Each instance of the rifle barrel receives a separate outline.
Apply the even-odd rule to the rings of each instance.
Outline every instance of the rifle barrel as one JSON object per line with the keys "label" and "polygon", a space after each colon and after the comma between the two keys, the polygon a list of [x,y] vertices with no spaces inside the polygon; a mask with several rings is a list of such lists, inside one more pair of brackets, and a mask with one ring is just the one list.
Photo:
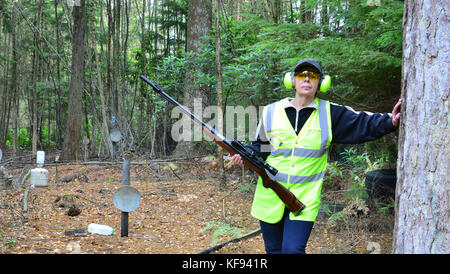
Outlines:
{"label": "rifle barrel", "polygon": [[141,75],[140,78],[149,84],[154,90],[160,94],[169,101],[178,107],[186,114],[190,116],[191,118],[202,126],[207,128],[210,131],[216,136],[223,140],[224,139],[225,139],[222,135],[215,131],[215,129],[205,123],[194,114],[166,93],[158,86],[145,77],[145,76]]}
{"label": "rifle barrel", "polygon": [[249,167],[259,174],[263,179],[263,185],[270,188],[276,192],[276,193],[291,211],[297,214],[305,207],[290,191],[276,181],[271,180],[268,176],[267,171],[273,175],[276,175],[278,171],[263,161],[252,152],[248,151],[242,144],[235,140],[231,142],[213,128],[197,117],[185,107],[171,97],[155,84],[142,75],[139,77],[151,86],[154,90],[164,97],[164,98],[178,107],[195,121],[201,125],[206,134],[213,138],[215,142],[225,149],[231,154],[239,154],[247,165]]}

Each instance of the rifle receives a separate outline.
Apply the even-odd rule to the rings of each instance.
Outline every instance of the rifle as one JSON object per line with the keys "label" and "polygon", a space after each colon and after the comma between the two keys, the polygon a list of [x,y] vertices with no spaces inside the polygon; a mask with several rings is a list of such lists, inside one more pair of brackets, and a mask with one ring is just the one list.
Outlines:
{"label": "rifle", "polygon": [[275,177],[278,171],[276,169],[265,162],[252,151],[247,149],[238,141],[236,139],[231,142],[213,128],[197,117],[185,107],[178,102],[163,91],[162,89],[142,75],[139,77],[153,88],[153,89],[168,101],[181,109],[185,113],[190,116],[193,120],[201,125],[203,132],[214,140],[215,142],[232,155],[239,154],[246,166],[253,170],[262,178],[263,186],[267,188],[271,188],[279,197],[282,200],[289,210],[295,214],[299,214],[305,207],[295,196],[295,195],[279,183],[271,179],[267,173],[268,172]]}

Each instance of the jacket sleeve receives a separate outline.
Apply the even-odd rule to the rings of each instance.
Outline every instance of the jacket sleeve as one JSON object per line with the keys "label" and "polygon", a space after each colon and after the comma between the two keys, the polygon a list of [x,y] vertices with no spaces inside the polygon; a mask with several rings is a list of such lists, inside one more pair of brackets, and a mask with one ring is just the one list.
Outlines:
{"label": "jacket sleeve", "polygon": [[332,129],[333,135],[332,143],[349,144],[357,144],[374,140],[394,131],[398,128],[394,126],[393,127],[391,114],[385,113],[384,114],[378,113],[362,112],[364,111],[356,112],[351,107],[343,106],[332,103],[331,108]]}

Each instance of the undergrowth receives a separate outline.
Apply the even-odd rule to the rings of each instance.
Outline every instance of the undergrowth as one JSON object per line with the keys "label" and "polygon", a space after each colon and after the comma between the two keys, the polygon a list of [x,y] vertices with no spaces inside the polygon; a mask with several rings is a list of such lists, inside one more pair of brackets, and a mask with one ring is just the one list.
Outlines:
{"label": "undergrowth", "polygon": [[394,206],[394,202],[377,204],[375,210],[369,210],[367,203],[368,195],[365,184],[365,174],[370,171],[383,168],[391,163],[388,162],[391,157],[385,152],[381,154],[375,155],[365,151],[361,152],[355,147],[349,147],[339,154],[339,161],[330,162],[327,169],[327,173],[324,180],[323,200],[328,201],[345,203],[346,207],[343,210],[332,213],[327,221],[327,226],[336,231],[346,232],[350,235],[355,235],[361,232],[365,232],[384,231],[392,229],[393,219],[392,214],[389,214]]}

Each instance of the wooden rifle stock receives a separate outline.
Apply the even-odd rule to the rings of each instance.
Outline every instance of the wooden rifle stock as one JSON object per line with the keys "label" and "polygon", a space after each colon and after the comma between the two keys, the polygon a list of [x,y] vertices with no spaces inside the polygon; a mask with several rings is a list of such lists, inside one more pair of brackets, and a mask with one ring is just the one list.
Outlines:
{"label": "wooden rifle stock", "polygon": [[292,213],[298,214],[306,207],[295,196],[292,192],[279,183],[273,180],[268,176],[267,171],[274,175],[278,172],[278,171],[263,161],[252,152],[243,147],[239,142],[235,140],[231,142],[219,133],[215,131],[215,129],[206,124],[178,102],[163,91],[155,84],[142,75],[139,77],[152,87],[152,88],[166,99],[178,107],[195,121],[201,124],[203,132],[214,140],[215,142],[232,155],[236,154],[240,155],[245,165],[256,172],[262,178],[263,186],[267,188],[271,188],[283,202]]}
{"label": "wooden rifle stock", "polygon": [[203,127],[203,132],[212,138],[217,144],[223,148],[232,155],[236,154],[240,154],[245,165],[256,172],[259,176],[260,174],[263,184],[263,186],[267,188],[271,188],[278,196],[288,208],[289,210],[295,214],[299,214],[306,206],[298,200],[293,193],[279,183],[269,178],[269,177],[265,170],[258,167],[253,164],[252,161],[247,160],[246,157],[238,152],[232,147],[228,146],[225,142],[218,140],[216,136],[207,129],[208,128]]}

